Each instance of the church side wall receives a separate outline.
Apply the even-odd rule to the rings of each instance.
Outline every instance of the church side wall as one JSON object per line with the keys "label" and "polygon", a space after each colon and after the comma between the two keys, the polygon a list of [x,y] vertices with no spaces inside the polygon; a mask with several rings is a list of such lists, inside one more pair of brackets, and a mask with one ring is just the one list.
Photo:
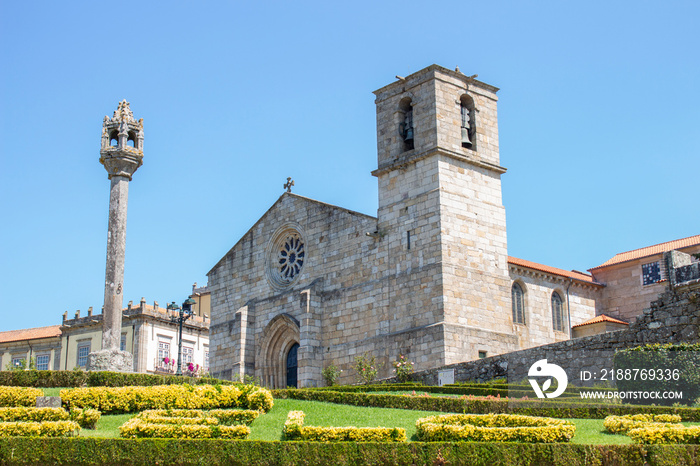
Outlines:
{"label": "church side wall", "polygon": [[[578,371],[582,369],[595,371],[602,367],[613,367],[613,361],[603,359],[603,355],[610,357],[614,350],[654,343],[695,343],[700,341],[699,329],[700,319],[700,283],[695,282],[664,293],[645,310],[642,315],[629,329],[570,340],[537,347],[475,361],[461,363],[432,369],[415,374],[414,380],[430,385],[438,385],[438,372],[447,369],[454,369],[454,382],[477,381],[487,381],[496,378],[509,378],[509,382],[520,382],[527,377],[528,370],[534,362],[543,359],[555,362],[567,371],[570,380],[578,380]],[[576,359],[574,368],[567,367],[567,361],[572,361],[572,354],[586,360]]]}
{"label": "church side wall", "polygon": [[[555,342],[569,340],[569,333],[554,330],[551,302],[552,293],[556,291],[563,299],[565,318],[570,315],[571,321],[567,328],[584,322],[596,316],[595,304],[601,287],[594,286],[533,270],[512,266],[510,270],[510,277],[512,281],[520,284],[524,294],[525,324],[513,324],[513,331],[518,340],[516,349],[523,349]],[[512,306],[510,310],[512,316]]]}

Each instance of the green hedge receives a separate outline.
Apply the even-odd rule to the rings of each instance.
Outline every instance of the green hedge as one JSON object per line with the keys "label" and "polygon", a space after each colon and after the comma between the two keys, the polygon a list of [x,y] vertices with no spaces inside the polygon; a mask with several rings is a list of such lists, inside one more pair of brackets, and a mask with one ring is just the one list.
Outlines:
{"label": "green hedge", "polygon": [[[415,391],[419,393],[429,393],[449,395],[476,396],[486,396],[520,398],[527,396],[532,396],[533,392],[531,386],[501,384],[493,385],[472,383],[474,384],[455,384],[443,386],[426,386],[415,384],[382,384],[351,386],[340,386],[309,388],[309,390],[344,392],[349,393],[357,393],[397,391]],[[577,387],[570,386],[558,399],[564,399],[568,402],[591,402],[581,398]],[[586,388],[586,391],[608,392],[616,390],[611,388]]]}
{"label": "green hedge", "polygon": [[684,421],[700,421],[700,408],[620,405],[621,404],[598,404],[566,403],[550,401],[504,400],[447,398],[441,397],[419,397],[395,395],[335,392],[328,390],[286,389],[288,390],[273,390],[273,397],[278,398],[285,398],[361,406],[462,413],[486,414],[491,413],[505,413],[560,418],[602,419],[610,415],[645,414],[679,414]]}
{"label": "green hedge", "polygon": [[225,385],[233,384],[233,382],[206,377],[199,378],[169,375],[159,375],[135,373],[126,373],[102,371],[98,372],[89,372],[76,370],[70,371],[29,370],[25,371],[0,371],[0,386],[39,387],[43,388],[72,387],[91,386],[89,387],[108,386],[114,387],[121,386],[146,386],[180,384],[205,384],[214,385],[218,384]]}
{"label": "green hedge", "polygon": [[[666,391],[678,391],[683,393],[683,399],[629,399],[630,403],[639,404],[653,402],[659,405],[671,405],[677,403],[692,405],[700,396],[700,343],[691,344],[687,343],[675,344],[651,344],[623,350],[615,352],[614,363],[615,370],[630,371],[630,377],[617,378],[617,386],[620,391],[661,392]],[[661,371],[662,381],[655,376],[653,381],[649,376],[649,370]],[[669,377],[676,369],[675,377]]]}
{"label": "green hedge", "polygon": [[83,438],[14,438],[0,441],[0,464],[8,466],[35,464],[132,465],[172,464],[185,465],[258,465],[291,464],[328,466],[361,465],[466,464],[478,466],[527,466],[531,465],[550,466],[560,465],[581,466],[593,464],[603,466],[623,465],[640,466],[682,466],[698,464],[700,460],[700,445],[593,445],[559,444],[485,443],[460,442],[454,443],[366,443],[340,442],[331,444],[315,442],[278,442],[164,439],[142,439],[138,440]]}
{"label": "green hedge", "polygon": [[[260,412],[256,410],[230,409],[216,409],[207,411],[199,410],[174,409],[172,410],[148,410],[140,412],[136,417],[151,422],[161,419],[166,418],[176,421],[190,419],[194,420],[215,418],[217,424],[224,425],[249,425],[259,416]],[[206,422],[201,423],[206,425]]]}

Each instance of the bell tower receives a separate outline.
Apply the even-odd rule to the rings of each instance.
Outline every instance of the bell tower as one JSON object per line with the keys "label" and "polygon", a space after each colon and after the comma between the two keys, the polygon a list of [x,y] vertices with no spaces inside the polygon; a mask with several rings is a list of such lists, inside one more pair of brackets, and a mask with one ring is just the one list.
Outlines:
{"label": "bell tower", "polygon": [[445,364],[474,359],[482,352],[492,355],[516,349],[513,342],[503,336],[511,333],[510,282],[508,271],[505,210],[501,199],[501,176],[507,170],[500,166],[497,118],[497,89],[459,71],[433,65],[376,90],[378,167],[372,174],[378,178],[379,190],[378,231],[386,237],[388,273],[395,273],[398,280],[418,294],[419,310],[409,304],[396,313],[411,320],[411,325],[442,325],[444,339],[443,352],[439,359]]}
{"label": "bell tower", "polygon": [[123,291],[128,193],[128,187],[134,173],[143,164],[143,120],[136,121],[127,101],[122,100],[111,118],[104,116],[99,161],[106,169],[111,183],[108,226],[102,341],[102,350],[88,355],[88,370],[105,370],[127,372],[133,371],[133,357],[130,353],[120,350],[123,296]]}

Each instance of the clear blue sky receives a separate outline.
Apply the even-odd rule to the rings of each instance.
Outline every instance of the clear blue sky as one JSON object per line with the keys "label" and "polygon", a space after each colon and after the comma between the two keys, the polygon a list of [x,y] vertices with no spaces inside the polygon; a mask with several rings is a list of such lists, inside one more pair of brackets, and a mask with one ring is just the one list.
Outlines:
{"label": "clear blue sky", "polygon": [[461,70],[499,88],[500,161],[509,171],[502,177],[510,255],[566,269],[585,270],[600,264],[616,253],[700,233],[697,186],[700,172],[700,9],[698,1],[645,2],[391,1],[319,2],[26,2],[0,1],[0,218],[0,294],[3,300],[1,330],[60,324],[62,312],[102,307],[110,182],[98,161],[102,120],[125,98],[145,126],[145,159],[130,185],[124,301],[184,301],[193,283],[206,284],[206,274],[282,193],[287,175],[296,179],[295,193],[376,216],[377,183],[370,173],[376,166],[374,90],[433,63]]}

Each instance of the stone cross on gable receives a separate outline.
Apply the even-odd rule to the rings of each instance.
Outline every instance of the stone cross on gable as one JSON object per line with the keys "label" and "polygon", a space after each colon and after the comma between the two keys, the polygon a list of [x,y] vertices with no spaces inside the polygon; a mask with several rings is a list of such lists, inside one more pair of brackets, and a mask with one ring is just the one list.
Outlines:
{"label": "stone cross on gable", "polygon": [[294,179],[293,181],[291,177],[287,177],[287,182],[282,186],[288,191],[286,192],[291,193],[291,187],[294,186]]}

